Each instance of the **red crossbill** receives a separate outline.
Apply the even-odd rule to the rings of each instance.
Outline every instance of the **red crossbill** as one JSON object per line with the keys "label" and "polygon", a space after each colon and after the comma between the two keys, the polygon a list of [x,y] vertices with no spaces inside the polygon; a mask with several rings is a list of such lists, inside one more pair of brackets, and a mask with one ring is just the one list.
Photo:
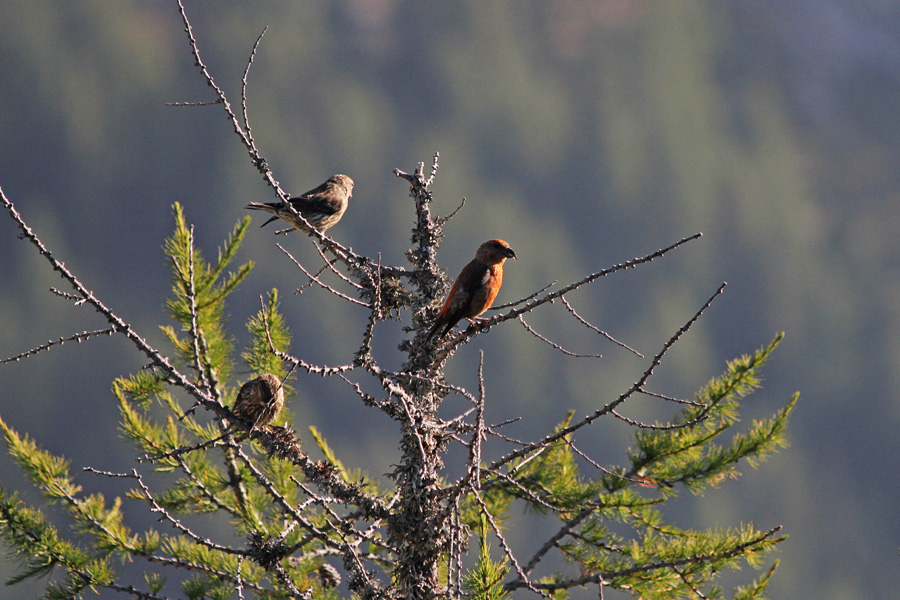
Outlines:
{"label": "red crossbill", "polygon": [[465,266],[455,281],[447,298],[426,338],[427,342],[437,334],[439,338],[445,335],[463,318],[472,319],[483,313],[492,305],[502,285],[503,265],[507,258],[517,258],[515,253],[506,241],[493,239],[482,244],[478,249],[474,259]]}
{"label": "red crossbill", "polygon": [[264,374],[243,384],[232,407],[232,411],[236,416],[258,428],[263,427],[275,419],[283,407],[284,403],[284,395],[282,381],[274,374]]}
{"label": "red crossbill", "polygon": [[[354,185],[353,179],[343,174],[336,174],[317,187],[299,196],[290,199],[291,204],[318,232],[323,232],[337,223],[342,217],[348,206]],[[280,218],[299,230],[309,234],[309,228],[299,220],[282,202],[266,203],[253,202],[244,208],[255,210],[263,210],[274,215],[265,222],[262,227]]]}

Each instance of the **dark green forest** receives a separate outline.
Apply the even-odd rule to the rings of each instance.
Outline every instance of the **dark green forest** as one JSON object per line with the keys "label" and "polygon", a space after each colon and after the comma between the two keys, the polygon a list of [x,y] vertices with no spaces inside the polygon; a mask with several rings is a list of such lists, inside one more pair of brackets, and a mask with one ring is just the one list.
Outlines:
{"label": "dark green forest", "polygon": [[[791,446],[704,496],[678,499],[681,519],[700,529],[737,524],[783,525],[789,538],[773,555],[782,561],[769,589],[772,598],[891,598],[900,584],[898,385],[900,374],[900,7],[833,1],[826,20],[815,3],[739,2],[700,3],[575,0],[564,2],[418,2],[360,0],[343,3],[185,3],[208,66],[234,102],[253,44],[268,25],[249,74],[247,100],[254,138],[283,188],[296,195],[338,172],[356,181],[350,208],[330,235],[361,253],[402,264],[415,215],[406,183],[393,175],[441,153],[433,209],[446,214],[467,203],[446,227],[439,260],[455,274],[484,239],[503,238],[514,246],[519,259],[507,269],[499,303],[521,299],[553,281],[568,282],[703,231],[703,237],[659,261],[606,279],[576,299],[578,312],[633,348],[652,355],[725,280],[729,286],[655,375],[659,393],[687,396],[722,370],[725,361],[766,344],[781,330],[787,337],[768,364],[762,389],[742,406],[745,423],[777,411],[796,390],[803,395],[790,424]],[[218,108],[167,106],[214,99],[195,69],[175,2],[40,2],[0,2],[0,186],[40,237],[94,292],[153,341],[159,341],[171,281],[162,245],[173,229],[172,204],[180,202],[205,254],[211,256],[251,201],[275,201]],[[631,354],[597,340],[559,308],[533,314],[528,323],[576,352],[604,354],[589,369],[543,345],[511,320],[459,353],[447,370],[471,386],[484,348],[490,421],[530,415],[514,434],[525,438],[563,420],[570,409],[584,415],[626,386],[643,370]],[[0,413],[5,421],[80,466],[128,470],[134,458],[122,442],[111,382],[144,364],[120,338],[60,346],[29,360],[0,366]],[[235,338],[245,338],[244,319],[259,310],[259,296],[277,286],[298,353],[315,364],[340,363],[356,349],[366,318],[345,304],[292,292],[304,279],[275,242],[307,260],[317,257],[309,238],[296,234],[275,237],[256,215],[239,260],[256,265],[229,307]],[[47,292],[62,283],[4,217],[0,222],[0,360],[71,333],[102,327],[98,318]],[[289,407],[297,430],[315,422],[345,462],[377,474],[387,472],[397,453],[390,428],[328,382],[304,376]],[[619,459],[631,436],[627,426],[596,429],[585,445]],[[15,465],[0,455],[1,485],[32,495]],[[658,417],[649,403],[628,407],[633,419]],[[397,333],[382,349],[389,354],[402,337],[401,323],[388,323]],[[20,597],[28,585],[0,589],[0,598]],[[0,579],[12,569],[0,560]]]}

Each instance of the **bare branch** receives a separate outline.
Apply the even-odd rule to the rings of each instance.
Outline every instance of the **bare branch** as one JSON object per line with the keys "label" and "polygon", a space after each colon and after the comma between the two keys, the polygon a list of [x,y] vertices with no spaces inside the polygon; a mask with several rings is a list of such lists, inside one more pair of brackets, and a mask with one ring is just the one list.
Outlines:
{"label": "bare branch", "polygon": [[558,543],[589,517],[596,509],[594,506],[583,510],[569,520],[565,521],[562,527],[539,548],[525,566],[523,571],[526,575],[531,573],[539,563],[553,548],[557,547]]}
{"label": "bare branch", "polygon": [[638,381],[616,399],[578,422],[560,430],[538,442],[533,443],[511,453],[493,463],[489,468],[495,470],[500,466],[527,454],[536,448],[540,448],[565,437],[609,413],[632,396],[641,389],[669,350],[692,325],[711,304],[724,290],[727,284],[723,283],[694,316],[673,335],[664,345],[658,354],[651,359],[651,364]]}
{"label": "bare branch", "polygon": [[141,489],[143,498],[151,504],[150,511],[160,514],[162,520],[168,521],[172,526],[192,541],[197,544],[218,552],[240,556],[248,556],[246,551],[238,550],[221,545],[214,542],[195,533],[177,519],[167,510],[158,503],[153,494],[143,480],[142,476],[138,473],[136,469],[132,469],[131,475],[119,475],[132,478],[136,480],[138,485]]}
{"label": "bare branch", "polygon": [[[339,271],[334,266],[334,261],[327,258],[324,253],[320,244],[314,242],[314,246],[325,263],[323,268],[327,268],[333,272],[337,276],[345,282],[359,290],[364,290],[365,288]],[[321,270],[317,275],[321,273]]]}
{"label": "bare branch", "polygon": [[173,383],[185,389],[206,407],[214,411],[221,416],[224,411],[224,406],[198,387],[172,365],[168,358],[151,346],[124,321],[98,299],[62,263],[57,260],[20,216],[15,207],[0,187],[0,200],[22,232],[22,236],[34,245],[42,256],[50,263],[51,267],[70,283],[77,293],[107,319],[116,333],[121,333],[135,345],[138,350],[150,358],[152,362],[166,373]]}
{"label": "bare branch", "polygon": [[696,418],[683,423],[662,425],[646,423],[628,418],[613,409],[609,411],[613,416],[635,427],[642,429],[649,429],[653,430],[666,431],[693,427],[708,418],[708,413],[702,413]]}
{"label": "bare branch", "polygon": [[[249,155],[254,166],[262,175],[267,184],[272,188],[288,210],[297,218],[308,225],[308,221],[289,203],[290,195],[283,190],[265,160],[261,155],[248,131],[243,129],[238,118],[222,90],[216,83],[200,55],[199,47],[193,33],[192,27],[181,0],[177,1],[185,31],[188,35],[189,43],[195,62],[208,86],[213,90],[218,100],[214,104],[220,104]],[[371,267],[374,261],[356,253],[310,226],[308,235],[321,243],[345,263],[357,268]],[[410,276],[409,272],[399,267],[385,267],[385,271],[398,276]],[[257,39],[257,46],[261,38]],[[255,44],[253,52],[257,49]]]}
{"label": "bare branch", "polygon": [[374,336],[374,331],[376,323],[383,318],[381,290],[382,290],[381,269],[380,270],[381,256],[379,252],[378,259],[378,268],[375,273],[375,280],[371,282],[374,292],[374,297],[370,307],[371,308],[364,333],[362,343],[355,355],[355,363],[367,369],[375,368],[375,360],[372,354],[372,343]]}
{"label": "bare branch", "polygon": [[242,79],[241,97],[242,113],[244,124],[247,134],[247,138],[250,144],[254,145],[251,127],[249,121],[247,106],[247,84],[249,72],[261,41],[269,26],[265,26],[254,44],[245,69]]}
{"label": "bare branch", "polygon": [[577,313],[564,296],[560,297],[560,299],[563,304],[574,317],[585,326],[599,334],[615,344],[625,349],[639,357],[644,358],[643,354],[635,350],[622,342],[618,341],[606,332],[591,324]]}
{"label": "bare branch", "polygon": [[481,489],[481,443],[485,436],[484,410],[485,398],[485,389],[483,373],[484,361],[483,351],[480,350],[478,371],[479,391],[476,407],[476,421],[474,431],[469,446],[469,462],[466,475],[454,487],[456,494],[462,494],[468,488]]}
{"label": "bare branch", "polygon": [[592,459],[585,453],[578,449],[571,440],[566,441],[573,452],[574,452],[591,465],[608,476],[614,477],[644,486],[644,481],[628,477],[604,467]]}
{"label": "bare branch", "polygon": [[[74,300],[74,306],[78,306],[87,300],[83,297],[56,289],[56,288],[51,287],[50,290],[54,294],[69,300]],[[19,239],[22,239],[24,236],[20,234]]]}
{"label": "bare branch", "polygon": [[169,102],[163,103],[167,106],[174,107],[199,107],[214,106],[222,103],[222,100],[214,100],[216,101],[202,102]]}
{"label": "bare branch", "polygon": [[526,323],[523,316],[519,314],[518,319],[525,329],[534,336],[552,347],[562,353],[569,356],[579,358],[602,358],[602,355],[598,354],[579,354],[569,351],[535,331],[533,328]]}
{"label": "bare branch", "polygon": [[496,311],[515,306],[525,303],[541,294],[558,283],[555,279],[554,281],[544,286],[543,288],[524,298],[511,302],[505,304],[492,306],[489,310]]}
{"label": "bare branch", "polygon": [[340,373],[344,373],[359,368],[355,365],[351,364],[336,366],[319,366],[308,363],[285,352],[274,349],[274,346],[269,346],[273,353],[279,358],[294,365],[295,367],[299,367],[309,373],[325,376],[334,375]]}
{"label": "bare branch", "polygon": [[439,166],[439,153],[435,152],[433,155],[433,160],[429,177],[424,184],[425,187],[430,187],[434,180],[438,170]]}
{"label": "bare branch", "polygon": [[700,238],[703,233],[697,233],[645,256],[617,264],[587,276],[556,291],[548,294],[539,299],[528,302],[522,307],[492,318],[474,323],[450,340],[437,354],[436,363],[441,364],[453,353],[458,346],[466,342],[472,337],[488,330],[494,325],[513,318],[531,311],[540,306],[560,298],[566,294],[598,279],[619,271],[630,269],[659,258],[682,245],[689,242]]}
{"label": "bare branch", "polygon": [[6,359],[0,360],[0,364],[15,362],[47,350],[57,345],[62,345],[66,342],[74,342],[79,343],[91,338],[103,335],[111,335],[120,331],[115,325],[106,329],[91,331],[87,331],[66,337],[61,337],[55,341],[48,341],[47,343],[15,356]]}
{"label": "bare branch", "polygon": [[528,499],[532,505],[542,506],[550,511],[560,513],[567,513],[571,511],[571,507],[568,506],[564,507],[557,506],[550,501],[541,497],[533,491],[527,488],[514,478],[508,474],[501,471],[494,471],[487,469],[479,469],[495,477],[489,484],[498,486],[501,481],[507,484],[517,491],[521,497]]}
{"label": "bare branch", "polygon": [[[466,198],[463,198],[459,206],[453,211],[449,214],[443,217],[435,218],[435,224],[439,227],[441,227],[453,218],[464,207],[466,202]],[[431,181],[429,180],[429,186]]]}
{"label": "bare branch", "polygon": [[299,511],[294,508],[275,488],[273,484],[260,470],[256,465],[246,454],[243,450],[236,446],[235,451],[242,464],[246,467],[276,505],[280,507],[281,511],[301,527],[327,546],[337,549],[341,549],[341,545],[331,539],[327,533],[317,527]]}
{"label": "bare branch", "polygon": [[324,289],[341,298],[349,302],[368,308],[370,308],[370,304],[361,301],[346,295],[318,279],[317,276],[311,273],[288,251],[280,244],[275,244],[309,279],[317,284]]}
{"label": "bare branch", "polygon": [[639,392],[648,396],[679,404],[692,406],[700,408],[709,408],[706,404],[700,402],[677,398],[658,393],[652,392],[642,388]]}

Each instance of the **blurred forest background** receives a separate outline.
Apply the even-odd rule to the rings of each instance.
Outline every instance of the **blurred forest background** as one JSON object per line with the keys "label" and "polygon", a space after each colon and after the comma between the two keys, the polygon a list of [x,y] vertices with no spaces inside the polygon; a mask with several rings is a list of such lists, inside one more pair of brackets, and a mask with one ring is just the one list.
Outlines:
{"label": "blurred forest background", "polygon": [[[750,521],[762,529],[782,523],[790,538],[775,555],[783,561],[769,591],[772,598],[895,598],[900,582],[899,437],[900,301],[900,4],[873,0],[674,2],[571,0],[551,2],[430,2],[359,0],[337,3],[186,3],[204,59],[235,105],[250,48],[265,25],[269,27],[250,73],[249,110],[255,138],[284,188],[295,195],[342,171],[357,181],[349,212],[329,234],[358,251],[403,266],[414,214],[406,183],[391,174],[441,153],[434,210],[447,215],[466,197],[467,205],[447,227],[439,259],[454,277],[484,239],[501,236],[517,250],[498,303],[520,299],[555,279],[564,283],[702,231],[703,238],[650,265],[602,279],[570,299],[581,314],[646,355],[652,355],[724,280],[730,286],[652,380],[654,390],[685,397],[723,369],[724,361],[761,346],[783,329],[788,335],[767,369],[763,390],[745,401],[743,425],[774,412],[798,389],[802,399],[791,425],[792,447],[701,498],[685,497],[667,514],[683,526],[722,527]],[[48,246],[96,295],[160,348],[171,277],[160,247],[173,228],[171,203],[182,202],[201,249],[210,259],[251,200],[274,201],[217,107],[172,108],[166,102],[212,100],[194,65],[174,1],[0,2],[0,186]],[[461,385],[474,385],[478,349],[485,348],[489,422],[528,414],[510,435],[531,439],[560,421],[570,407],[582,415],[619,394],[646,365],[583,329],[557,304],[535,314],[530,324],[573,351],[604,353],[603,361],[564,358],[511,321],[462,349],[449,370]],[[133,467],[134,452],[120,440],[111,380],[146,363],[122,338],[62,346],[32,359],[0,367],[0,415],[14,427],[81,466],[122,471]],[[273,244],[278,240],[310,266],[319,260],[308,238],[298,235],[275,238],[257,214],[238,261],[257,265],[229,307],[238,347],[248,340],[243,322],[259,308],[258,295],[278,286],[294,337],[293,353],[317,364],[347,364],[363,330],[365,313],[322,293],[289,294],[304,278]],[[47,293],[62,283],[6,217],[0,217],[0,357],[8,357],[61,336],[106,325],[95,313]],[[300,435],[308,422],[321,428],[344,461],[379,476],[396,458],[393,424],[363,408],[347,388],[300,373],[290,407]],[[582,444],[610,465],[623,463],[631,432],[620,423],[601,423]],[[389,368],[399,366],[400,324],[379,325],[380,357]],[[625,411],[635,419],[666,419],[673,408],[648,398]],[[28,488],[5,452],[0,459],[0,481],[4,487]],[[33,587],[0,588],[0,598],[14,598]],[[95,476],[78,476],[85,487],[104,489]],[[0,562],[0,577],[7,578],[12,565]]]}

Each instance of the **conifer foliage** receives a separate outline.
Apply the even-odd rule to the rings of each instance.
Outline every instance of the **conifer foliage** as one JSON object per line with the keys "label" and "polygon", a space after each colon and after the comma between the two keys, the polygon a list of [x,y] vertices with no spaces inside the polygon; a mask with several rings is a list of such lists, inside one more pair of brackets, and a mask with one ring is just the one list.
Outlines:
{"label": "conifer foliage", "polygon": [[[480,360],[477,389],[471,391],[445,378],[444,368],[463,344],[502,323],[518,321],[535,338],[524,317],[534,311],[563,307],[584,326],[606,335],[575,312],[570,296],[593,282],[662,257],[699,236],[690,236],[645,256],[608,267],[564,286],[551,285],[439,340],[426,338],[449,281],[435,258],[447,219],[431,216],[432,186],[439,166],[436,154],[429,175],[421,162],[412,174],[394,171],[408,186],[417,211],[407,266],[391,266],[357,253],[312,228],[309,234],[322,256],[322,270],[316,275],[298,263],[306,283],[367,315],[357,351],[341,365],[316,365],[305,361],[281,314],[278,290],[272,289],[247,319],[247,341],[242,352],[224,327],[227,297],[240,291],[252,263],[234,267],[250,218],[240,220],[212,262],[198,252],[182,206],[174,205],[175,232],[164,246],[174,281],[167,309],[175,324],[162,328],[170,348],[158,350],[92,293],[38,238],[0,189],[0,199],[26,239],[72,287],[70,292],[53,291],[79,306],[90,306],[108,320],[108,329],[69,336],[2,361],[9,364],[71,340],[83,341],[108,334],[124,335],[149,364],[112,382],[123,434],[136,450],[133,470],[113,473],[91,464],[78,468],[121,483],[126,491],[111,500],[75,485],[70,464],[0,418],[8,451],[48,502],[62,506],[73,530],[66,533],[50,522],[43,507],[27,505],[14,490],[0,489],[0,536],[21,565],[9,584],[48,574],[45,599],[76,598],[104,589],[135,598],[334,598],[352,595],[367,599],[565,597],[583,588],[626,592],[636,598],[714,598],[726,595],[716,582],[722,570],[764,566],[765,555],[784,539],[780,527],[759,529],[747,524],[725,529],[697,530],[674,523],[665,514],[666,502],[685,490],[699,494],[738,476],[739,463],[755,464],[786,443],[785,430],[796,396],[775,414],[740,431],[737,427],[741,401],[759,387],[760,370],[782,338],[727,364],[723,373],[687,400],[650,392],[646,384],[668,353],[722,291],[722,285],[646,363],[646,371],[629,387],[580,420],[572,413],[538,440],[516,441],[483,418],[490,397]],[[242,383],[265,372],[279,377],[289,398],[298,375],[314,374],[339,380],[347,395],[399,424],[399,457],[389,477],[377,477],[346,467],[313,424],[298,432],[285,413],[271,424],[258,427],[235,416],[230,408]],[[182,15],[196,63],[258,169],[282,199],[287,199],[250,137],[247,110],[238,118],[205,66],[183,7]],[[611,418],[633,427],[633,443],[616,459],[589,454],[577,444],[577,434]],[[403,319],[407,338],[399,345],[403,365],[394,372],[372,348],[378,321]],[[637,397],[652,397],[676,417],[648,424],[626,417],[620,410]],[[546,538],[519,549],[509,527],[512,515],[523,515],[550,525]],[[757,580],[727,595],[737,599],[761,598],[778,563],[772,563]],[[462,475],[452,481],[445,463],[454,444],[464,447],[465,465],[453,465]],[[126,525],[126,513],[155,515],[155,525],[138,530]],[[468,407],[449,419],[437,410],[450,397],[460,398]],[[483,449],[486,438],[500,442],[500,451]],[[340,283],[327,284],[319,276],[327,269]]]}

